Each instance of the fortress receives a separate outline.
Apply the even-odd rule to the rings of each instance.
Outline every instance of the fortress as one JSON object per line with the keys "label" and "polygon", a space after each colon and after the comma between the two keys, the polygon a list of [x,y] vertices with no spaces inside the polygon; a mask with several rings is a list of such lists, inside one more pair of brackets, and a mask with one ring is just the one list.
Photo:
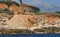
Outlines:
{"label": "fortress", "polygon": [[[13,12],[14,14],[13,14],[13,17],[11,18],[11,15],[7,15],[6,13],[4,14],[4,13],[2,13],[2,11],[0,11],[1,14],[1,18],[3,18],[3,19],[1,19],[1,21],[2,23],[0,23],[0,24],[3,24],[2,28],[4,26],[5,26],[3,21],[5,21],[5,23],[8,23],[9,24],[9,28],[11,28],[11,29],[18,29],[22,27],[23,28],[25,26],[25,27],[30,27],[30,25],[32,25],[31,23],[29,23],[28,18],[31,17],[32,15],[35,15],[35,12],[39,12],[39,8],[35,7],[34,6],[28,5],[27,4],[18,4],[18,5],[16,5],[14,3],[9,3],[10,1],[7,2],[7,0],[6,1],[0,1],[0,8],[1,10],[7,10],[7,9]],[[20,26],[20,23],[22,23],[23,24],[23,27],[22,26]],[[11,2],[14,2],[14,1],[11,1]],[[12,27],[14,25],[15,27]],[[16,24],[15,26],[14,24]],[[25,19],[24,19],[25,16]],[[24,21],[24,20],[26,20]],[[15,21],[17,21],[15,22]],[[9,3],[9,4],[8,4]],[[17,3],[16,3],[17,4]],[[8,13],[8,12],[7,12]],[[10,18],[10,19],[9,18]],[[26,23],[27,22],[27,23]],[[28,25],[29,24],[29,25]],[[8,26],[8,25],[7,25]],[[19,27],[18,27],[19,26]]]}

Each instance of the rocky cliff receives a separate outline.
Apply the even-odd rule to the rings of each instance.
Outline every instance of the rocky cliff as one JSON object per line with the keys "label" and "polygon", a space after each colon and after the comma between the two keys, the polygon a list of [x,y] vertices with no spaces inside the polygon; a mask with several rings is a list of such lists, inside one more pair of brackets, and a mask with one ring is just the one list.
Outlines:
{"label": "rocky cliff", "polygon": [[[60,16],[57,15],[55,14],[50,14],[49,16],[48,14],[44,14],[44,15],[34,15],[33,13],[32,15],[27,14],[23,13],[23,14],[19,13],[20,10],[19,10],[19,8],[22,8],[21,10],[23,10],[23,7],[22,6],[24,6],[25,7],[26,6],[25,10],[27,8],[27,10],[29,9],[30,10],[29,7],[33,7],[34,9],[35,7],[32,6],[26,6],[26,5],[23,5],[21,4],[21,6],[18,5],[17,3],[14,2],[10,2],[8,3],[8,2],[0,2],[0,29],[27,29],[27,30],[31,30],[34,31],[35,29],[38,29],[36,31],[38,30],[38,31],[40,31],[40,32],[44,32],[44,29],[46,29],[49,30],[50,29],[54,32],[54,29],[57,28],[59,29],[60,28]],[[26,11],[24,10],[24,12]],[[27,11],[28,13],[29,11]],[[40,28],[41,30],[39,30]],[[28,8],[27,8],[28,7]],[[31,12],[31,11],[30,11]],[[51,28],[52,28],[52,29]],[[42,30],[43,29],[43,30]],[[47,31],[46,32],[47,32]]]}

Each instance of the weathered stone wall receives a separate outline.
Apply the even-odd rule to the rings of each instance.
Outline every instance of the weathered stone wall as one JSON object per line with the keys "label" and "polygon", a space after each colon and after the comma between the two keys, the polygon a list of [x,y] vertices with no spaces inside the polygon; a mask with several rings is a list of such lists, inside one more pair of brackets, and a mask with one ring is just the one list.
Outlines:
{"label": "weathered stone wall", "polygon": [[19,12],[30,13],[34,13],[34,9],[31,7],[24,6],[23,8],[21,7],[19,7]]}

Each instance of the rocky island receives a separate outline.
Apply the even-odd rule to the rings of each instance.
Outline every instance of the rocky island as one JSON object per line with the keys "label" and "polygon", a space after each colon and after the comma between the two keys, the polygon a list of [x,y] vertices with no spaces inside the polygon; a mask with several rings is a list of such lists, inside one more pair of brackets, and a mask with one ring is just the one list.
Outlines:
{"label": "rocky island", "polygon": [[19,1],[22,3],[18,3],[12,0],[8,0],[10,1],[6,0],[2,1],[2,0],[0,2],[0,34],[35,34],[48,33],[60,33],[60,16],[56,15],[58,14],[52,13],[50,14],[46,13],[43,15],[37,15],[34,13],[39,12],[39,8],[34,6],[28,5],[21,2],[23,1]]}

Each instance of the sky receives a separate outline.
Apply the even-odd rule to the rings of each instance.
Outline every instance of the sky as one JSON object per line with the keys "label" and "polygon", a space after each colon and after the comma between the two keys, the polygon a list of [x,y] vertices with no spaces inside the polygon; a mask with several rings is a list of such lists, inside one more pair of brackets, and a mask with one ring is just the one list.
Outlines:
{"label": "sky", "polygon": [[[25,4],[29,4],[41,8],[41,6],[44,6],[42,7],[43,8],[42,11],[44,11],[43,9],[45,9],[46,12],[48,10],[48,8],[58,12],[57,11],[60,10],[59,8],[60,8],[60,0],[22,0],[24,4],[25,3]],[[19,2],[19,0],[13,0],[17,2]],[[57,10],[54,10],[54,9],[57,9]],[[53,8],[56,7],[56,8]],[[53,6],[55,6],[53,7]],[[44,8],[43,7],[44,7]],[[50,11],[51,11],[51,10]]]}

